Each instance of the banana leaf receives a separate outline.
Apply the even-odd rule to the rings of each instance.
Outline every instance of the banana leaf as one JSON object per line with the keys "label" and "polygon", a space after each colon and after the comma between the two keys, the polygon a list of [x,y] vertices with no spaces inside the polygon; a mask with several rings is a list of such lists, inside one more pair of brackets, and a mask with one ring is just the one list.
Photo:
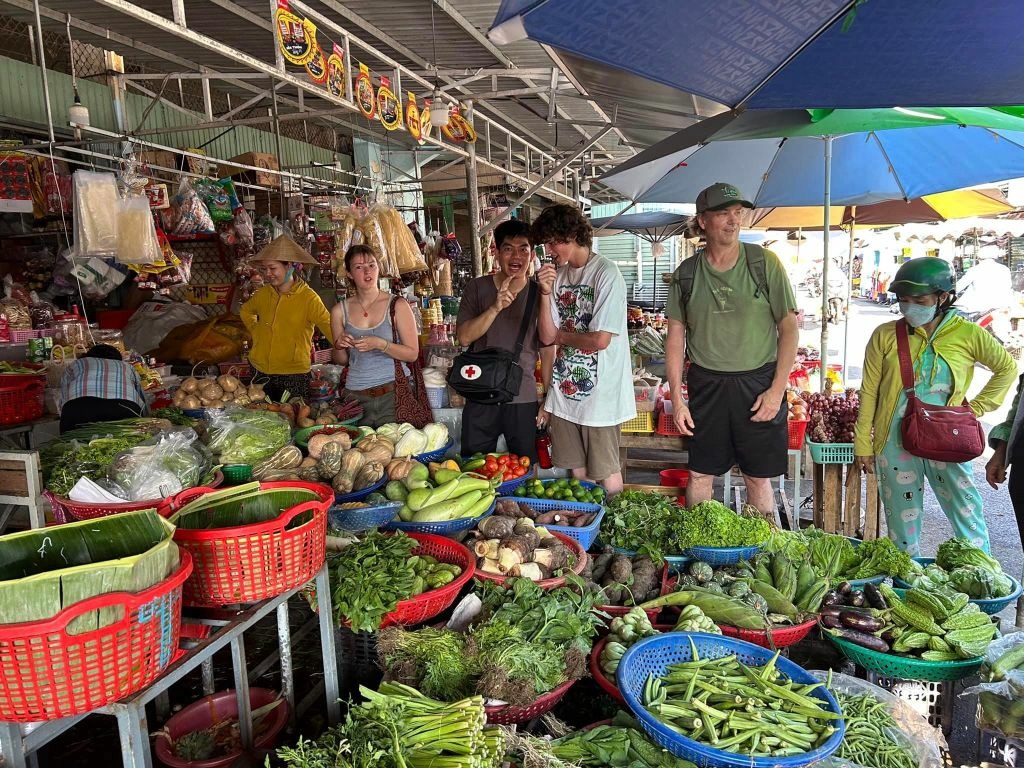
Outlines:
{"label": "banana leaf", "polygon": [[[142,510],[42,529],[26,531],[0,537],[0,624],[47,620],[71,605],[91,597],[116,591],[139,592],[167,578],[179,564],[178,546],[172,542],[174,527],[153,510]],[[69,625],[69,633],[81,633],[103,627],[119,619],[124,612],[119,608],[109,608],[84,614]]]}
{"label": "banana leaf", "polygon": [[[207,494],[185,506],[171,517],[171,521],[181,530],[205,530],[244,526],[270,521],[278,517],[285,511],[301,503],[318,500],[319,496],[313,491],[302,488],[280,488],[261,491],[259,482],[255,482]],[[289,522],[289,528],[297,527],[312,519],[312,512],[306,512]]]}

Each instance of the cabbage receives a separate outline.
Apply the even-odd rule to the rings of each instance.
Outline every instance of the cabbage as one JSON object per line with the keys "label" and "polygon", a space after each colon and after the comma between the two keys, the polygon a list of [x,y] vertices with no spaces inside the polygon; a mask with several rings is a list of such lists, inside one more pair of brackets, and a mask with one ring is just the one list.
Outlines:
{"label": "cabbage", "polygon": [[958,591],[966,594],[973,599],[988,599],[994,596],[995,581],[993,572],[981,566],[964,566],[953,570],[950,574],[949,585]]}
{"label": "cabbage", "polygon": [[394,458],[400,458],[417,455],[426,452],[428,440],[427,435],[422,431],[415,429],[411,429],[400,438],[395,446]]}
{"label": "cabbage", "polygon": [[424,452],[436,451],[442,448],[447,444],[449,437],[448,427],[444,424],[430,423],[425,426],[422,430],[427,437],[427,446]]}
{"label": "cabbage", "polygon": [[936,564],[948,571],[952,571],[962,566],[978,566],[986,569],[994,573],[1001,573],[1002,569],[1000,563],[981,549],[973,545],[966,538],[953,538],[941,543],[937,551]]}

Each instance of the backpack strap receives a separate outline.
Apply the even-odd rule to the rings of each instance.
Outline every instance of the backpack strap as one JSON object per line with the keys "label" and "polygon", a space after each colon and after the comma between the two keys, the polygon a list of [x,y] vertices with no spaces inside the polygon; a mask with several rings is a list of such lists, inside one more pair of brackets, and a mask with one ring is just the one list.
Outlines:
{"label": "backpack strap", "polygon": [[[755,298],[763,296],[767,299],[769,295],[766,267],[766,255],[765,250],[761,245],[744,243],[743,246],[746,257],[748,271],[756,286]],[[697,265],[699,259],[703,253],[703,249],[694,256],[681,262],[677,269],[675,278],[679,283],[684,308],[688,303],[692,294]]]}

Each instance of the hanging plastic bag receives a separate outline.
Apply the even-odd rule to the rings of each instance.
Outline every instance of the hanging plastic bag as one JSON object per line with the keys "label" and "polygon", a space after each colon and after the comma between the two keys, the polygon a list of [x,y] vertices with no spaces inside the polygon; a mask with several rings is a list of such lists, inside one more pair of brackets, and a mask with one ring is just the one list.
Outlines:
{"label": "hanging plastic bag", "polygon": [[193,234],[211,234],[215,231],[213,221],[207,208],[187,179],[182,179],[177,193],[173,198],[171,207],[162,212],[163,229],[167,232],[178,235]]}
{"label": "hanging plastic bag", "polygon": [[196,434],[190,427],[172,429],[161,433],[154,439],[119,454],[114,458],[108,471],[108,477],[123,493],[126,500],[133,501],[163,499],[200,484],[201,480],[212,467],[212,459],[208,451],[199,442]]}
{"label": "hanging plastic bag", "polygon": [[[961,695],[978,693],[979,703],[977,715],[977,726],[981,730],[994,732],[1006,738],[1024,738],[1024,632],[1016,632],[995,640],[989,645],[980,674],[981,683],[963,691]],[[1014,664],[1013,657],[1002,658],[1010,652],[1021,660],[1019,665]]]}
{"label": "hanging plastic bag", "polygon": [[[831,673],[830,691],[839,698],[842,707],[842,699],[868,696],[885,706],[878,714],[882,717],[890,717],[894,723],[880,729],[885,741],[890,742],[907,755],[905,764],[920,768],[943,768],[942,751],[946,749],[946,744],[940,730],[932,727],[922,715],[915,711],[910,703],[869,682],[838,673]],[[827,759],[815,764],[821,768],[865,768],[862,764],[848,757],[839,756],[847,749],[854,749],[859,740],[851,738],[850,725],[848,725],[847,737],[839,751]],[[819,680],[828,682],[830,672],[811,669],[810,674]],[[880,746],[875,736],[859,739],[861,743],[870,741],[873,748]]]}
{"label": "hanging plastic bag", "polygon": [[210,216],[214,222],[223,222],[232,221],[234,207],[226,189],[216,182],[208,179],[201,179],[195,183],[194,188],[196,192],[209,211]]}
{"label": "hanging plastic bag", "polygon": [[113,256],[117,248],[117,234],[119,205],[120,201],[115,176],[111,173],[101,173],[79,170],[73,174],[73,200],[74,240],[73,251],[76,256]]}
{"label": "hanging plastic bag", "polygon": [[208,445],[221,464],[242,464],[253,465],[277,452],[291,441],[291,430],[286,418],[276,413],[229,406],[222,410],[209,412]]}
{"label": "hanging plastic bag", "polygon": [[144,194],[126,198],[120,201],[118,217],[118,227],[116,257],[120,263],[132,265],[155,265],[163,263],[163,257],[148,199]]}
{"label": "hanging plastic bag", "polygon": [[71,269],[71,274],[77,279],[84,297],[96,300],[104,298],[119,286],[126,278],[126,274],[118,269],[112,262],[94,257],[75,260]]}

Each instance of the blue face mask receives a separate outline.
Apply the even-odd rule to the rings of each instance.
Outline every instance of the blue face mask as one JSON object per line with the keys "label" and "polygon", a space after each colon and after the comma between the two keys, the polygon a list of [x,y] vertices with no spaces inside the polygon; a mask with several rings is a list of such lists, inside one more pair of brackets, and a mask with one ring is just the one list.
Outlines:
{"label": "blue face mask", "polygon": [[901,301],[899,304],[900,311],[909,326],[913,328],[918,328],[932,321],[936,315],[937,305],[923,305]]}

